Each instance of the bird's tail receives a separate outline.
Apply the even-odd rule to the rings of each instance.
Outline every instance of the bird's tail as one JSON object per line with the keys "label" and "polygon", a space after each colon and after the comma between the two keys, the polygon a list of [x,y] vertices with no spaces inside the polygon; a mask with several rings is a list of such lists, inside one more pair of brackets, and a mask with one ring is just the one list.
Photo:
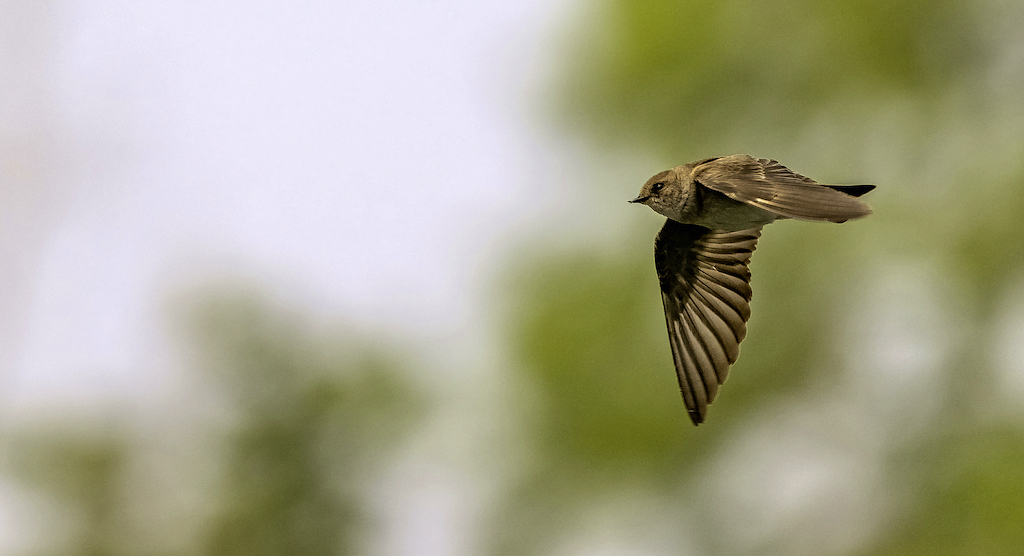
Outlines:
{"label": "bird's tail", "polygon": [[876,185],[826,185],[827,187],[850,195],[855,197],[859,197],[875,189]]}

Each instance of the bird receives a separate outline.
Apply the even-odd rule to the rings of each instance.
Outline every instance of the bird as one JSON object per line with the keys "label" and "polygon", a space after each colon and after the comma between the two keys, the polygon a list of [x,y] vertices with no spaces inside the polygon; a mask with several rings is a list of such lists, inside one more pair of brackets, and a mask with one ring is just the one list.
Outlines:
{"label": "bird", "polygon": [[632,203],[644,204],[667,219],[655,240],[655,260],[675,370],[685,406],[694,425],[700,425],[739,354],[739,345],[745,336],[752,294],[748,264],[764,226],[777,220],[788,219],[840,223],[872,214],[869,206],[857,198],[876,188],[872,185],[824,185],[791,170],[772,159],[757,158],[743,153],[700,160],[662,171],[647,180]]}

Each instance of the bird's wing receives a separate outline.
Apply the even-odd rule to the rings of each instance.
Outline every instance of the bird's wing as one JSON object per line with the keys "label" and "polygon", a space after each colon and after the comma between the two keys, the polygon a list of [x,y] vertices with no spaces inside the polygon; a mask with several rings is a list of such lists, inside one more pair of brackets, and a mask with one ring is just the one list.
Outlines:
{"label": "bird's wing", "polygon": [[760,228],[734,232],[716,232],[700,226],[680,223],[669,219],[658,234],[655,245],[655,258],[674,363],[684,402],[695,425],[704,421],[708,405],[715,399],[719,385],[725,381],[730,366],[738,358],[739,346],[746,333],[746,323],[750,314],[749,303],[752,293],[749,284],[750,274],[747,266],[760,234]]}
{"label": "bird's wing", "polygon": [[871,211],[869,207],[855,197],[872,190],[874,186],[836,186],[847,190],[841,191],[817,182],[790,170],[776,161],[768,159],[757,159],[747,155],[732,155],[711,160],[697,166],[693,170],[694,180],[708,188],[722,193],[735,200],[750,204],[785,217],[808,220],[839,222],[868,215]]}

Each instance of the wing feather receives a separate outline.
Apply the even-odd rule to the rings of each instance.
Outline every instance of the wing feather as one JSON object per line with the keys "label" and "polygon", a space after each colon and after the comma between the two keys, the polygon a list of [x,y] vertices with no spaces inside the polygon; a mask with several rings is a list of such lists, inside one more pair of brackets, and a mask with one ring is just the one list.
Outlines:
{"label": "wing feather", "polygon": [[709,404],[716,397],[718,388],[717,373],[715,367],[716,363],[701,339],[697,337],[703,327],[699,320],[695,322],[692,306],[687,305],[680,317],[685,342],[696,368],[696,376],[700,382],[695,384],[695,388],[702,387]]}
{"label": "wing feather", "polygon": [[729,367],[738,358],[739,344],[746,335],[746,322],[750,315],[749,302],[751,297],[748,264],[760,234],[760,228],[733,232],[717,232],[698,226],[667,220],[656,241],[655,256],[673,359],[683,399],[692,420],[697,425],[705,420],[708,404],[714,401],[719,387],[727,378]]}
{"label": "wing feather", "polygon": [[781,216],[806,220],[840,222],[865,216],[871,213],[870,208],[856,197],[874,188],[870,185],[844,186],[832,186],[821,184],[791,170],[774,160],[768,159],[757,159],[748,155],[732,155],[710,160],[695,167],[693,171],[694,180],[706,187],[724,194],[731,198],[772,212]]}

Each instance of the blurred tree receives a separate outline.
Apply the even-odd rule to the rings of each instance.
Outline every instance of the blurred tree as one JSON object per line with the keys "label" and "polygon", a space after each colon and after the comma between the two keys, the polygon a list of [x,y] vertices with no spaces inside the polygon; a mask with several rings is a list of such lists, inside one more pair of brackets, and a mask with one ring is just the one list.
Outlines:
{"label": "blurred tree", "polygon": [[127,553],[123,550],[124,532],[124,517],[120,503],[127,471],[127,460],[131,457],[132,449],[124,434],[114,428],[76,426],[67,426],[27,431],[7,441],[7,468],[16,477],[56,504],[56,511],[48,516],[52,521],[46,525],[50,532],[47,540],[55,545],[50,553],[89,556],[104,556]]}
{"label": "blurred tree", "polygon": [[[931,536],[933,524],[954,520],[958,506],[978,511],[945,532],[946,554],[1009,553],[1021,542],[1011,523],[1024,522],[1024,497],[1019,497],[1020,474],[1004,465],[1019,451],[1020,423],[987,435],[983,410],[992,400],[991,342],[984,339],[1003,295],[1019,285],[1024,229],[1020,215],[1024,151],[1019,115],[1024,112],[1024,98],[994,90],[991,78],[1012,35],[993,31],[1024,14],[998,2],[845,0],[835,2],[731,0],[708,2],[607,0],[596,4],[595,17],[584,17],[554,86],[556,120],[598,148],[654,151],[670,166],[709,156],[743,152],[775,158],[821,181],[876,181],[881,187],[867,199],[879,212],[866,221],[835,226],[790,222],[769,226],[753,259],[753,313],[743,351],[706,424],[695,430],[687,420],[675,385],[653,266],[653,233],[633,230],[642,241],[573,246],[570,252],[529,256],[513,266],[533,268],[533,275],[507,286],[521,310],[510,318],[514,351],[542,400],[533,424],[539,463],[512,491],[493,535],[495,554],[584,553],[588,516],[608,501],[645,491],[653,506],[666,507],[680,530],[701,526],[687,542],[699,553],[747,552],[767,554],[926,553],[941,544]],[[877,462],[884,472],[864,491],[886,492],[886,483],[906,485],[910,492],[889,493],[897,515],[877,535],[834,531],[834,538],[864,537],[860,543],[814,542],[815,522],[761,534],[772,538],[736,548],[736,510],[706,488],[728,450],[753,437],[752,428],[823,392],[836,391],[831,405],[857,399],[860,370],[841,354],[868,350],[895,359],[912,349],[880,336],[878,345],[845,346],[856,339],[843,334],[858,311],[856,297],[873,287],[901,291],[889,284],[874,285],[871,275],[886,265],[935,269],[918,288],[931,292],[942,279],[966,286],[954,298],[924,299],[944,304],[936,314],[956,314],[957,344],[937,343],[936,348],[958,350],[947,359],[937,354],[921,389],[942,408],[923,430],[904,428],[864,401],[860,436],[874,441],[848,442],[847,456]],[[783,509],[764,506],[761,521],[739,529],[764,530]],[[804,445],[788,446],[765,430],[763,444],[799,454]],[[831,406],[808,409],[808,419],[835,419]],[[882,376],[882,391],[902,379]],[[990,453],[991,459],[967,458],[968,453]],[[813,159],[830,173],[799,162]],[[987,140],[984,129],[1001,129]]]}
{"label": "blurred tree", "polygon": [[953,555],[982,554],[995,556],[1019,554],[1024,544],[1024,530],[1021,526],[1024,512],[1024,437],[1019,425],[962,429],[943,434],[932,443],[905,457],[904,479],[916,483],[918,494],[905,512],[905,518],[894,523],[864,555]]}
{"label": "blurred tree", "polygon": [[334,338],[310,350],[309,343],[319,344],[310,330],[247,300],[227,296],[203,305],[203,317],[199,319],[199,337],[206,339],[207,352],[219,354],[219,375],[239,416],[241,425],[229,436],[221,508],[206,533],[206,553],[220,555],[331,555],[356,552],[353,533],[365,517],[360,509],[359,484],[366,479],[368,460],[375,461],[417,414],[413,395],[392,368],[394,363],[345,339]]}
{"label": "blurred tree", "polygon": [[590,26],[561,86],[560,97],[572,100],[559,106],[566,126],[587,130],[589,138],[618,141],[625,136],[675,160],[684,152],[696,159],[712,153],[727,154],[738,136],[753,136],[769,145],[785,144],[828,111],[882,110],[899,95],[909,95],[919,109],[933,108],[958,82],[979,78],[991,47],[980,30],[977,5],[956,0],[921,1],[845,0],[839,2],[732,0],[697,2],[682,0],[652,0],[640,3],[610,0],[598,3],[600,14],[595,25]]}
{"label": "blurred tree", "polygon": [[[213,393],[231,417],[231,426],[205,420],[206,429],[189,430],[188,435],[214,438],[210,454],[179,454],[178,458],[215,460],[222,471],[192,512],[204,516],[197,530],[174,535],[196,539],[181,549],[165,547],[144,528],[132,527],[131,511],[160,500],[137,500],[146,489],[132,488],[154,472],[145,465],[147,443],[138,439],[148,432],[134,429],[129,419],[114,419],[114,426],[98,424],[92,433],[64,425],[26,429],[8,439],[8,471],[19,481],[48,496],[68,518],[67,536],[55,535],[45,554],[108,556],[127,554],[284,555],[337,555],[358,553],[360,527],[368,524],[363,490],[394,444],[425,409],[424,400],[409,388],[392,357],[384,357],[378,348],[344,335],[324,337],[296,317],[251,297],[230,295],[210,297],[193,317],[191,335],[201,343],[206,392],[194,392],[196,400]],[[190,481],[187,477],[178,476],[179,487]],[[187,426],[173,420],[170,426]]]}

